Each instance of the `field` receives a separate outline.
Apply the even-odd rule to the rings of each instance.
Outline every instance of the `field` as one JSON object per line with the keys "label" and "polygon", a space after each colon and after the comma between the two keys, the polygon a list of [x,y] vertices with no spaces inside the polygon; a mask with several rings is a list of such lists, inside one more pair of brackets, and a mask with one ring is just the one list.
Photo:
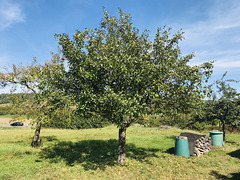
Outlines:
{"label": "field", "polygon": [[[13,116],[9,115],[1,115],[0,118],[0,126],[5,125],[9,125],[13,122],[17,121],[19,120],[15,120],[14,121]],[[30,121],[29,120],[25,120],[24,123],[25,125],[29,125],[30,123]]]}
{"label": "field", "polygon": [[0,125],[8,125],[11,123],[9,123],[11,119],[6,116],[0,116]]}
{"label": "field", "polygon": [[[43,129],[41,132],[41,146],[37,148],[31,148],[30,143],[35,129],[14,127],[8,128],[0,128],[0,179],[83,179],[178,179],[240,179],[240,134],[226,134],[227,141],[224,147],[215,147],[206,155],[199,157],[193,157],[187,158],[174,155],[174,144],[175,137],[184,131],[176,128],[163,129],[157,128],[147,128],[137,125],[135,125],[127,130],[127,165],[122,167],[116,164],[117,156],[117,146],[118,130],[115,126],[111,126],[99,129],[72,130],[50,129]],[[200,132],[203,134],[208,134],[208,132]]]}

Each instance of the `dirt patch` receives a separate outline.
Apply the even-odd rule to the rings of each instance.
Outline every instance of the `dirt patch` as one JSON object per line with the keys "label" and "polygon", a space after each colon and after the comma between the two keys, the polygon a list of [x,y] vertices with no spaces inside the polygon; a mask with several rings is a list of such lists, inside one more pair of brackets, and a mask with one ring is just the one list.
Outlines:
{"label": "dirt patch", "polygon": [[[11,118],[0,118],[0,125],[9,125],[13,122],[15,121]],[[24,125],[29,125],[30,123],[30,121],[29,120],[25,120],[25,121],[24,123],[23,121]],[[16,119],[16,121],[17,121],[17,120]]]}
{"label": "dirt patch", "polygon": [[12,122],[9,122],[13,119],[9,118],[0,118],[0,125],[8,125]]}

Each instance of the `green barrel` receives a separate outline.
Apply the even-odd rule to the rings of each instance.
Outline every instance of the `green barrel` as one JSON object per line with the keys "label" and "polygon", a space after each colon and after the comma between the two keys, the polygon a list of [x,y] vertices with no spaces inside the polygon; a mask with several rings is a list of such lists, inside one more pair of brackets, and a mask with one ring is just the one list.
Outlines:
{"label": "green barrel", "polygon": [[224,146],[223,137],[223,132],[217,131],[209,131],[210,135],[211,139],[212,137],[213,145],[216,146]]}
{"label": "green barrel", "polygon": [[184,156],[185,156],[189,158],[190,157],[189,148],[188,141],[187,137],[183,136],[176,136],[175,143],[175,155]]}

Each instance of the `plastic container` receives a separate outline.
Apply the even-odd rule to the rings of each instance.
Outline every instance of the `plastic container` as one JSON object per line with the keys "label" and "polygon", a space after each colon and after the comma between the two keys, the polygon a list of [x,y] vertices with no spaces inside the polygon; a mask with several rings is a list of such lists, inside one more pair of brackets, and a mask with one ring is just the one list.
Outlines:
{"label": "plastic container", "polygon": [[213,145],[216,146],[224,146],[223,137],[223,132],[217,131],[209,131],[210,135],[211,139],[212,137]]}
{"label": "plastic container", "polygon": [[175,143],[175,155],[182,156],[184,156],[188,158],[190,157],[189,148],[188,142],[188,138],[184,136],[176,136]]}

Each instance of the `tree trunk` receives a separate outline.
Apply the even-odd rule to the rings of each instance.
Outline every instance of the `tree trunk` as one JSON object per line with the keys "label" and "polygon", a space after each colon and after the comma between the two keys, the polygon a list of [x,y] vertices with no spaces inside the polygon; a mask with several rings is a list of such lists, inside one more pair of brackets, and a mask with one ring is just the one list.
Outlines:
{"label": "tree trunk", "polygon": [[41,126],[41,124],[36,126],[35,134],[33,140],[31,144],[32,147],[34,147],[38,146],[38,142],[40,134]]}
{"label": "tree trunk", "polygon": [[224,122],[222,127],[223,135],[223,140],[225,143],[225,124]]}
{"label": "tree trunk", "polygon": [[125,155],[126,149],[126,128],[123,128],[119,129],[119,138],[118,153],[118,163],[121,165],[125,165],[125,161],[126,153]]}

